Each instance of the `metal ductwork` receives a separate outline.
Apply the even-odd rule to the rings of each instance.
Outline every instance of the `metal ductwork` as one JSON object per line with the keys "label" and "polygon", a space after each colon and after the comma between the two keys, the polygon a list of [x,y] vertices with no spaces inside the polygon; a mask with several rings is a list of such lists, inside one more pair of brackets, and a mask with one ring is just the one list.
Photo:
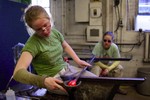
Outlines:
{"label": "metal ductwork", "polygon": [[150,62],[150,33],[148,32],[146,33],[145,34],[145,39],[144,52],[144,62]]}

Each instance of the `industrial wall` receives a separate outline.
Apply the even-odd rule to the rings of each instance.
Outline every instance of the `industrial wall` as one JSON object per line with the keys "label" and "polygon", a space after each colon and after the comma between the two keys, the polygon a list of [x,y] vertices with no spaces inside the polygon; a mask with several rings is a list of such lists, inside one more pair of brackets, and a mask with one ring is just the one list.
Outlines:
{"label": "industrial wall", "polygon": [[[92,50],[96,42],[101,41],[102,34],[106,31],[113,31],[115,35],[115,41],[114,41],[118,46],[120,50],[122,57],[131,57],[133,58],[129,61],[122,61],[121,63],[124,67],[124,77],[136,77],[138,67],[145,67],[150,65],[150,64],[146,62],[143,62],[144,56],[144,51],[145,47],[144,43],[145,39],[145,34],[144,32],[134,31],[134,18],[136,17],[137,11],[137,4],[138,0],[51,0],[51,12],[53,16],[55,27],[64,35],[66,40],[73,48],[79,56],[80,57],[90,56]],[[96,34],[91,34],[93,35],[89,36],[90,32],[96,32]]]}

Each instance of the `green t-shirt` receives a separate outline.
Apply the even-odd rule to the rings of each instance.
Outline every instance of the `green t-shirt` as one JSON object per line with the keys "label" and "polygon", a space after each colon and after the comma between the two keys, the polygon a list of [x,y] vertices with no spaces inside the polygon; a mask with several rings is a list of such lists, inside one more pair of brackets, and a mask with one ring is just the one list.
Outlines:
{"label": "green t-shirt", "polygon": [[[103,58],[119,58],[120,57],[120,53],[117,45],[113,43],[111,43],[111,45],[109,49],[107,50],[103,48],[102,42],[98,42],[95,46],[92,52],[92,54],[96,56],[96,57]],[[100,61],[106,64],[108,64],[109,62],[109,64],[113,62],[105,61]]]}
{"label": "green t-shirt", "polygon": [[36,34],[32,35],[28,40],[25,45],[25,46],[21,52],[26,51],[30,52],[33,57],[32,64],[32,65],[39,76],[40,75],[44,75],[53,76],[55,75],[66,66],[66,64],[63,59],[62,55],[63,53],[63,49],[62,44],[64,40],[64,38],[62,34],[55,29],[52,29],[51,33],[49,37],[40,37]]}

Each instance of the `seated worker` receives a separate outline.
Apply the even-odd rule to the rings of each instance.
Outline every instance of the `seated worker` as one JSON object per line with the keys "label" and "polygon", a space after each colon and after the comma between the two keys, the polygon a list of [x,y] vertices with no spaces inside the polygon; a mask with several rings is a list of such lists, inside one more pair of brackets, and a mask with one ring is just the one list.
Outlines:
{"label": "seated worker", "polygon": [[[60,76],[63,75],[71,75],[75,73],[79,72],[86,66],[91,66],[90,64],[80,59],[73,50],[70,46],[64,39],[63,35],[53,27],[52,20],[52,18],[48,14],[43,7],[35,5],[36,6],[31,6],[27,7],[27,8],[24,15],[25,24],[29,26],[28,27],[32,28],[35,32],[32,36],[30,36],[22,50],[20,57],[18,61],[14,70],[13,77],[16,81],[26,84],[34,85],[40,88],[45,88],[49,91],[60,94],[67,94],[67,91],[63,88],[62,84],[63,82]],[[77,63],[79,67],[72,66],[66,63],[63,58],[63,53],[64,51],[73,58],[73,60]],[[96,75],[88,71],[82,74],[85,76],[97,77]],[[31,63],[33,67],[37,74],[32,73],[27,70]]]}
{"label": "seated worker", "polygon": [[[102,41],[97,43],[94,48],[92,52],[92,54],[96,56],[98,58],[120,58],[120,55],[118,47],[114,42],[113,44],[114,36],[113,32],[109,32],[109,31],[105,33],[104,33]],[[123,73],[123,68],[120,64],[120,61],[97,61],[99,62],[95,62],[93,67],[91,68],[91,72],[97,75],[98,76],[103,76],[107,77],[105,76],[112,77],[122,77]],[[126,94],[126,93],[122,91],[122,94]],[[117,90],[120,92],[121,92],[121,90]]]}

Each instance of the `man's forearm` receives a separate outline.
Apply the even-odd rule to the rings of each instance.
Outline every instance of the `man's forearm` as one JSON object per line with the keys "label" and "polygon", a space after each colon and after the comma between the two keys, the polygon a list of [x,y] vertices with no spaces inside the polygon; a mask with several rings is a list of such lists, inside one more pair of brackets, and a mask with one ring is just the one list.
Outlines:
{"label": "man's forearm", "polygon": [[25,69],[21,69],[19,70],[15,73],[13,77],[16,81],[26,84],[34,85],[40,87],[41,88],[45,88],[44,81],[46,77],[47,76],[41,76],[33,74],[29,72]]}
{"label": "man's forearm", "polygon": [[115,61],[115,63],[114,61],[112,65],[108,67],[109,72],[110,71],[117,67],[120,63],[120,61]]}
{"label": "man's forearm", "polygon": [[109,67],[109,66],[106,65],[99,61],[99,62],[94,63],[100,67],[100,68],[105,69]]}

